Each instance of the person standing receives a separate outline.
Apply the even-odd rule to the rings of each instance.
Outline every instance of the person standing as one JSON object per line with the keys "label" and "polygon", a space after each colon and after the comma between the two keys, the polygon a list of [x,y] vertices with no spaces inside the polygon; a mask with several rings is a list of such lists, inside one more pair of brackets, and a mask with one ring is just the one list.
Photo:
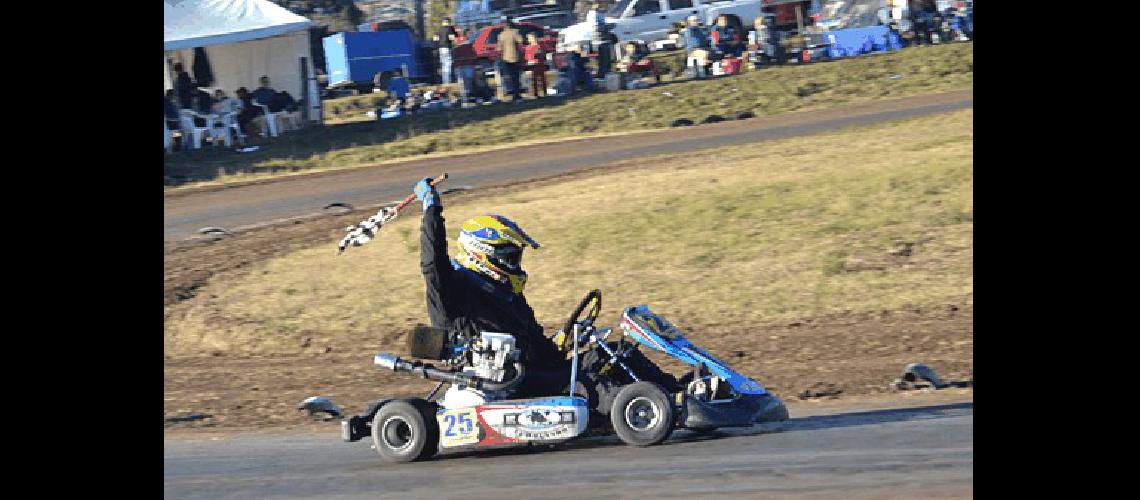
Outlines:
{"label": "person standing", "polygon": [[173,67],[176,74],[174,89],[178,98],[180,108],[185,109],[193,109],[195,96],[197,87],[190,76],[181,63],[176,63]]}
{"label": "person standing", "polygon": [[527,38],[529,43],[525,48],[525,58],[528,70],[531,72],[532,93],[535,98],[545,97],[547,85],[546,78],[546,53],[538,43],[538,39],[535,33],[528,33]]}
{"label": "person standing", "polygon": [[441,83],[445,85],[450,84],[452,80],[452,49],[457,42],[457,36],[454,28],[451,24],[451,19],[445,17],[442,21],[438,36]]}
{"label": "person standing", "polygon": [[504,93],[510,93],[514,102],[521,100],[521,91],[519,83],[521,64],[523,57],[523,46],[525,42],[515,24],[510,18],[506,18],[504,27],[497,40],[497,47],[499,54],[500,75],[504,86]]}
{"label": "person standing", "polygon": [[453,58],[453,67],[460,90],[461,103],[471,102],[473,99],[474,85],[476,76],[475,66],[476,62],[474,50],[471,44],[459,44],[455,48],[452,54]]}
{"label": "person standing", "polygon": [[594,1],[586,15],[586,21],[594,27],[593,41],[602,41],[606,30],[605,23],[605,14],[602,10],[600,3]]}

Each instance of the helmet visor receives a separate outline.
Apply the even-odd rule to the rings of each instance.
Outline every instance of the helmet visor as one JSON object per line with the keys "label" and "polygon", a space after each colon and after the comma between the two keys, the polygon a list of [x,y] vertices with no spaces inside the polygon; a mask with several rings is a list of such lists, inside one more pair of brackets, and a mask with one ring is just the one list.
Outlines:
{"label": "helmet visor", "polygon": [[521,268],[521,261],[523,248],[515,245],[499,245],[494,247],[494,252],[487,256],[491,263],[503,270],[511,272],[518,272]]}

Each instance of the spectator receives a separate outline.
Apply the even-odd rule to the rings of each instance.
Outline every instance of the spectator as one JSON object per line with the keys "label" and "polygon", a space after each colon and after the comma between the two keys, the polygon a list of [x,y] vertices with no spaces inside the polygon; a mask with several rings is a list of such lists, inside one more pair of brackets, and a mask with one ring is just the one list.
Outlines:
{"label": "spectator", "polygon": [[276,92],[270,87],[270,80],[268,76],[261,76],[259,80],[259,87],[252,92],[252,98],[257,103],[268,105]]}
{"label": "spectator", "polygon": [[222,115],[233,112],[240,112],[242,109],[242,102],[239,100],[232,97],[228,97],[224,91],[220,89],[217,89],[214,95],[214,103],[212,108],[212,112],[217,115]]}
{"label": "spectator", "polygon": [[453,64],[454,68],[460,88],[460,97],[463,102],[468,102],[474,99],[473,95],[476,75],[476,71],[475,67],[476,61],[474,50],[472,44],[461,44],[456,46],[453,52]]}
{"label": "spectator", "polygon": [[452,49],[456,43],[458,37],[451,23],[451,19],[445,17],[442,21],[438,36],[441,83],[445,85],[450,84],[452,80]]}
{"label": "spectator", "polygon": [[585,48],[579,46],[569,53],[567,59],[568,70],[570,74],[571,81],[573,82],[571,92],[576,92],[580,86],[584,91],[591,92],[594,90],[592,77],[586,67],[587,55]]}
{"label": "spectator", "polygon": [[[460,26],[452,25],[451,28],[454,32],[453,45],[453,49],[458,46],[464,44],[468,43],[466,35],[463,30]],[[453,56],[454,59],[454,53]]]}
{"label": "spectator", "polygon": [[771,48],[771,31],[768,24],[768,19],[762,15],[756,17],[754,21],[754,28],[750,35],[751,57],[754,67],[758,67],[766,63],[773,56],[773,52]]}
{"label": "spectator", "polygon": [[297,102],[287,91],[278,91],[271,97],[268,104],[270,112],[293,112],[297,111]]}
{"label": "spectator", "polygon": [[611,68],[613,56],[613,45],[609,42],[607,37],[602,41],[594,43],[596,57],[597,77],[603,79]]}
{"label": "spectator", "polygon": [[647,57],[647,52],[637,43],[630,41],[623,44],[622,57],[619,63],[619,71],[632,72],[635,66]]}
{"label": "spectator", "polygon": [[176,80],[174,85],[174,89],[178,97],[180,108],[187,109],[192,109],[194,106],[194,101],[196,86],[188,73],[183,68],[182,63],[176,63],[173,67],[176,74]]}
{"label": "spectator", "polygon": [[688,18],[688,27],[683,31],[683,36],[686,52],[686,62],[688,66],[695,68],[695,76],[698,78],[704,78],[707,73],[707,67],[709,63],[708,50],[710,48],[709,37],[703,26],[698,16],[691,14]]}
{"label": "spectator", "polygon": [[600,3],[594,1],[586,15],[586,21],[594,27],[593,40],[596,41],[603,41],[606,30],[605,14],[602,10]]}
{"label": "spectator", "polygon": [[[201,115],[208,115],[212,114],[212,109],[214,104],[214,100],[208,92],[198,89],[196,89],[192,99],[192,110]],[[206,119],[195,116],[193,120],[196,126],[202,127],[207,126]]]}
{"label": "spectator", "polygon": [[525,48],[525,57],[528,69],[531,73],[532,92],[536,98],[545,97],[547,85],[546,78],[546,53],[539,44],[536,34],[532,32],[527,35],[528,43]]}
{"label": "spectator", "polygon": [[716,23],[711,33],[711,37],[718,51],[725,56],[740,57],[742,50],[741,44],[742,38],[741,33],[734,27],[730,25],[728,15],[720,14],[717,18]]}
{"label": "spectator", "polygon": [[200,89],[195,92],[195,103],[194,110],[201,114],[211,114],[214,103],[212,96],[206,91]]}
{"label": "spectator", "polygon": [[468,95],[468,99],[480,99],[486,102],[492,101],[495,97],[495,92],[488,84],[484,75],[486,70],[481,66],[471,66],[471,72],[472,76],[470,93]]}
{"label": "spectator", "polygon": [[497,47],[499,54],[499,74],[504,86],[504,94],[509,93],[512,97],[512,102],[517,102],[521,100],[521,92],[519,81],[524,41],[513,20],[506,18],[504,27],[497,40]]}
{"label": "spectator", "polygon": [[240,126],[245,134],[251,134],[250,123],[256,118],[263,115],[263,109],[254,105],[252,95],[245,87],[241,87],[234,92],[242,106],[238,116],[238,122]]}

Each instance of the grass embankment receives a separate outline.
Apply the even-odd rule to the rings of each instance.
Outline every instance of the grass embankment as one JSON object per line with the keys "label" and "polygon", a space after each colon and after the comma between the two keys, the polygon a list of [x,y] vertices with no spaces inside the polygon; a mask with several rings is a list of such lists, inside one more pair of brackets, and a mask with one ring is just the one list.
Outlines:
{"label": "grass embankment", "polygon": [[[524,263],[532,277],[526,294],[542,323],[555,326],[587,290],[599,287],[605,294],[603,322],[614,325],[623,306],[646,303],[682,326],[772,323],[850,311],[856,313],[952,303],[972,305],[972,109],[923,118],[751,145],[720,152],[716,162],[702,155],[631,160],[628,167],[453,204],[444,199],[449,234],[453,239],[463,219],[492,211],[512,217],[544,246],[528,252]],[[427,321],[418,262],[418,218],[414,214],[386,226],[376,241],[336,257],[333,241],[257,264],[243,279],[207,285],[200,295],[211,298],[192,306],[184,317],[166,323],[168,353],[225,352],[263,354],[299,352],[302,337],[341,345],[355,339],[396,346],[410,325]]]}
{"label": "grass embankment", "polygon": [[[681,81],[644,89],[623,91],[427,113],[392,121],[345,123],[290,132],[277,139],[252,139],[262,149],[252,153],[207,149],[165,155],[164,184],[169,188],[194,184],[233,182],[272,176],[365,166],[400,158],[456,151],[469,151],[527,141],[544,140],[660,128],[683,116],[696,121],[710,114],[730,114],[747,110],[759,116],[972,87],[972,43],[910,48],[897,52],[807,65],[778,67],[705,81]],[[326,102],[326,106],[346,114],[366,112],[373,96],[357,96]]]}

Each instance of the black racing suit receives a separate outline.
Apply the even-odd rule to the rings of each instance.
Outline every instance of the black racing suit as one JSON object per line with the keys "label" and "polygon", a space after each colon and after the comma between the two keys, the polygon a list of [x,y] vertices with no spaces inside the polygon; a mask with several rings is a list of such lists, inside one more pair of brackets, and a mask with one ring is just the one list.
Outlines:
{"label": "black racing suit", "polygon": [[447,329],[449,333],[477,339],[482,331],[512,334],[516,339],[516,347],[520,349],[526,376],[512,397],[525,397],[555,395],[567,388],[569,381],[569,364],[565,357],[543,333],[543,327],[537,323],[533,311],[522,294],[515,294],[507,287],[460,266],[448,257],[445,225],[441,206],[437,204],[429,207],[423,214],[421,229],[421,269],[426,281],[426,302],[432,326]]}

